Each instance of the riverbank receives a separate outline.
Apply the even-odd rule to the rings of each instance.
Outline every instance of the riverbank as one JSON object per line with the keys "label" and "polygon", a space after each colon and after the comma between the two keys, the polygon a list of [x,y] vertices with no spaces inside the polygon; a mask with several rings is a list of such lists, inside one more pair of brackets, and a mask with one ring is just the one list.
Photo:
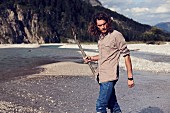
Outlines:
{"label": "riverbank", "polygon": [[[1,74],[5,75],[9,73],[18,72],[18,75],[22,75],[22,71],[24,76],[24,74],[30,75],[34,74],[55,75],[53,74],[60,75],[75,75],[78,71],[79,75],[83,75],[85,74],[90,75],[91,75],[91,71],[90,70],[86,70],[82,67],[86,66],[88,68],[87,64],[83,64],[83,62],[81,54],[76,44],[40,44],[42,45],[36,44],[15,44],[11,45],[5,44],[7,45],[0,45],[0,61],[1,65],[0,66]],[[170,43],[165,43],[167,44],[159,45],[135,44],[128,44],[128,47],[131,51],[131,56],[133,67],[134,70],[147,71],[155,72],[170,73],[170,61],[170,47]],[[96,44],[81,44],[84,49],[87,55],[97,55],[98,53],[98,49]],[[123,57],[121,57],[120,62],[120,67],[124,68],[125,70],[125,66]],[[68,74],[66,70],[68,66],[69,68],[70,70]],[[79,70],[73,68],[76,67],[80,67]],[[37,73],[33,71],[38,70]],[[3,78],[2,75],[0,78],[4,79]]]}

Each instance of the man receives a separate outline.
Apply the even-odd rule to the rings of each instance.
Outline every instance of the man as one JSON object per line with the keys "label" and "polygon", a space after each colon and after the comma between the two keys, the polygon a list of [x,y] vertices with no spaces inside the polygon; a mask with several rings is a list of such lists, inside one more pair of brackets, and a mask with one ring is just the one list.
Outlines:
{"label": "man", "polygon": [[115,30],[111,27],[111,21],[112,21],[108,15],[102,12],[95,14],[89,26],[89,30],[90,34],[99,37],[98,43],[99,55],[93,56],[88,56],[83,59],[87,63],[93,61],[98,61],[98,68],[96,73],[100,87],[99,96],[96,103],[96,112],[99,113],[107,113],[107,108],[110,109],[110,113],[121,113],[121,110],[117,102],[114,86],[118,80],[119,76],[119,66],[118,66],[120,54],[122,54],[125,60],[126,68],[127,68],[128,84],[129,88],[131,88],[134,86],[134,82],[133,77],[131,60],[130,56],[130,52],[125,42],[123,35],[119,32]]}

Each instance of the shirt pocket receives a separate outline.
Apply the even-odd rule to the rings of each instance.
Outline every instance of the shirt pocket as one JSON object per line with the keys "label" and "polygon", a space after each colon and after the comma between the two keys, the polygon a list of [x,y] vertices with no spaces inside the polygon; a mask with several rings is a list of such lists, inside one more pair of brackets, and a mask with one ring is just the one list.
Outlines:
{"label": "shirt pocket", "polygon": [[111,51],[111,46],[108,42],[108,44],[103,44],[102,47],[102,54],[104,55],[108,55]]}
{"label": "shirt pocket", "polygon": [[113,50],[118,49],[118,48],[114,41],[111,41],[110,44],[110,48]]}

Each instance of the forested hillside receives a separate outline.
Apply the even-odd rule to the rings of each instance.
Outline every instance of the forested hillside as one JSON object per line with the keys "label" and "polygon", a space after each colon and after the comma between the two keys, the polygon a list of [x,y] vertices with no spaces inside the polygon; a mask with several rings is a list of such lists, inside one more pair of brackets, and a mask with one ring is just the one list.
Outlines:
{"label": "forested hillside", "polygon": [[105,8],[101,6],[93,6],[89,3],[81,0],[11,0],[5,1],[7,0],[1,0],[0,3],[0,43],[50,43],[63,42],[67,42],[67,39],[73,38],[71,30],[71,25],[76,26],[77,30],[78,38],[82,41],[97,41],[96,38],[90,36],[87,32],[88,25],[91,19],[92,15],[96,12],[100,11],[104,11],[113,17],[114,21],[113,22],[114,27],[118,30],[123,33],[127,41],[146,41],[155,40],[153,41],[162,40],[166,40],[166,41],[170,40],[169,35],[158,29],[152,27],[148,25],[144,25],[134,21],[124,16]]}

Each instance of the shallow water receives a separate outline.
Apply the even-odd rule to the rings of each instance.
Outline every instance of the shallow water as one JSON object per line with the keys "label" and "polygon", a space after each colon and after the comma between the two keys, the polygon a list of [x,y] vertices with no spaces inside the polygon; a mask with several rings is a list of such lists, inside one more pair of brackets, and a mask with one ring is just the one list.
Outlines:
{"label": "shallow water", "polygon": [[169,55],[165,55],[154,53],[145,52],[135,51],[131,51],[131,56],[132,56],[144,59],[149,60],[155,62],[159,62],[170,63],[170,56]]}

